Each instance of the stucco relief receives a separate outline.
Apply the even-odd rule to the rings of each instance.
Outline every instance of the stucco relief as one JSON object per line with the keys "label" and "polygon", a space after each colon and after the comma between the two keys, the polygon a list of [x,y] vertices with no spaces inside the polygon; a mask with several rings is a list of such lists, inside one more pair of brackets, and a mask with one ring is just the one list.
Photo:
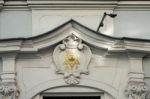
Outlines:
{"label": "stucco relief", "polygon": [[4,97],[8,97],[8,99],[15,99],[15,96],[16,98],[19,94],[19,91],[15,84],[9,83],[1,83],[0,86],[0,99],[4,99]]}
{"label": "stucco relief", "polygon": [[145,86],[144,82],[134,81],[130,81],[128,84],[128,85],[125,91],[127,96],[128,96],[128,99],[145,99],[148,89],[147,86]]}
{"label": "stucco relief", "polygon": [[59,74],[63,74],[64,76],[65,82],[68,84],[78,84],[80,81],[80,75],[83,74],[88,74],[89,70],[88,72],[88,67],[91,57],[91,51],[89,47],[87,45],[83,44],[82,45],[82,40],[77,37],[73,34],[65,38],[62,42],[62,44],[59,44],[55,49],[53,53],[53,57],[56,67],[56,72]]}

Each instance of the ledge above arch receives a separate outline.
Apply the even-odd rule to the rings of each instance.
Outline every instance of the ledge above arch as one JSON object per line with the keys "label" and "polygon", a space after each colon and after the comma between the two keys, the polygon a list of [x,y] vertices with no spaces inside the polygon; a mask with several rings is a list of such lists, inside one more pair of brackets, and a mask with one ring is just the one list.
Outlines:
{"label": "ledge above arch", "polygon": [[74,20],[70,20],[65,23],[52,30],[40,35],[32,37],[26,38],[14,38],[4,39],[0,39],[0,53],[11,52],[27,53],[30,52],[37,52],[37,51],[45,48],[50,47],[60,42],[68,36],[72,34],[76,35],[78,37],[84,41],[86,43],[92,46],[106,50],[111,53],[118,53],[122,52],[124,53],[132,51],[136,52],[145,53],[150,53],[150,40],[141,39],[129,38],[118,38],[109,36],[102,34],[90,29]]}

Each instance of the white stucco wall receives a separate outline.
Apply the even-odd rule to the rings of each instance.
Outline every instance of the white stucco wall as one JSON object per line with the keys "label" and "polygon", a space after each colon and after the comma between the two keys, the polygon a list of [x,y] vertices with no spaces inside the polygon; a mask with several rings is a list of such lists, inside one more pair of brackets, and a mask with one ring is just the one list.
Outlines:
{"label": "white stucco wall", "polygon": [[[70,86],[65,83],[63,75],[56,74],[55,70],[56,70],[52,56],[55,47],[69,34],[66,33],[74,33],[78,36],[82,38],[91,49],[92,53],[92,58],[90,62],[89,68],[90,74],[86,75],[81,75],[80,83],[76,86],[81,87],[87,86],[88,90],[102,93],[106,95],[105,99],[127,99],[124,92],[129,80],[136,80],[143,81],[143,77],[145,76],[146,85],[150,88],[150,74],[149,72],[150,68],[149,64],[150,59],[145,57],[142,62],[142,57],[149,53],[149,42],[139,41],[121,40],[104,37],[98,37],[96,33],[92,34],[87,30],[80,27],[77,29],[84,31],[79,31],[69,25],[64,28],[64,29],[56,31],[51,38],[45,36],[40,38],[41,37],[34,38],[30,40],[25,40],[25,42],[22,40],[14,42],[8,41],[1,42],[0,51],[6,54],[0,54],[3,59],[3,63],[0,59],[0,72],[3,71],[4,76],[1,74],[2,82],[7,81],[17,81],[17,88],[19,88],[19,99],[30,99],[37,95],[34,99],[40,99],[38,96],[45,92],[45,90],[51,91],[55,87],[66,87]],[[52,5],[46,8],[38,7],[34,9],[29,3],[30,7],[25,4],[20,5],[26,8],[19,9],[19,7],[12,3],[9,2],[3,6],[9,9],[2,8],[0,12],[0,38],[2,39],[6,38],[29,37],[36,36],[42,34],[55,28],[67,21],[73,19],[91,29],[96,31],[96,30],[104,12],[113,12],[119,15],[114,19],[107,17],[104,23],[104,27],[100,31],[104,34],[113,36],[118,37],[126,37],[137,38],[150,39],[150,28],[149,30],[150,22],[149,18],[150,16],[150,10],[145,10],[139,11],[131,9],[125,10],[117,10],[114,8],[107,9],[107,7],[102,9],[94,7],[82,8],[82,6],[78,9],[67,9],[54,9],[50,8]],[[75,85],[77,92],[85,92],[85,90],[80,90],[83,88],[77,88]],[[64,88],[67,92],[73,89],[71,86],[69,90]],[[146,99],[150,99],[150,95],[149,94]],[[7,53],[7,51],[14,52],[15,53]],[[92,41],[89,44],[86,40]],[[137,51],[137,53],[132,53],[132,51]],[[11,9],[12,4],[15,7]],[[37,6],[33,2],[33,6]],[[62,36],[58,34],[64,33]],[[52,45],[58,41],[56,45]],[[65,31],[66,27],[69,30]],[[80,35],[81,32],[85,32],[84,33]],[[56,91],[59,91],[64,89],[60,89]],[[145,75],[143,75],[143,68],[144,72]],[[32,2],[33,0],[27,0]],[[136,88],[136,82],[135,85]]]}
{"label": "white stucco wall", "polygon": [[[125,95],[124,94],[124,90],[126,86],[128,80],[128,76],[129,62],[126,55],[124,56],[110,56],[104,57],[106,56],[100,56],[103,55],[103,51],[99,50],[100,51],[97,51],[93,49],[92,51],[93,55],[92,54],[92,59],[89,66],[89,75],[81,75],[81,77],[79,85],[75,86],[73,86],[79,90],[75,92],[81,92],[79,93],[85,92],[82,88],[80,89],[81,88],[77,86],[88,86],[86,87],[90,89],[95,88],[101,90],[109,94],[106,99],[113,99],[114,97],[117,99],[126,99]],[[52,58],[52,56],[53,50],[49,51],[51,49],[47,49],[35,54],[31,54],[27,55],[24,54],[18,57],[16,63],[18,76],[17,76],[19,88],[21,89],[20,95],[20,99],[24,99],[26,97],[30,97],[35,95],[45,90],[61,86],[67,86],[69,87],[70,85],[65,84],[63,75],[56,74],[55,69],[56,71],[56,67]],[[73,91],[72,90],[71,86],[68,90],[68,91],[64,89],[62,93],[66,91],[67,92]],[[98,94],[101,91],[97,91]]]}
{"label": "white stucco wall", "polygon": [[150,15],[150,11],[140,11],[136,10],[138,11],[115,11],[113,12],[117,13],[117,17],[114,20],[114,36],[121,37],[126,37],[137,38],[150,39],[150,19],[149,21]]}
{"label": "white stucco wall", "polygon": [[[71,19],[73,19],[90,28],[96,31],[102,16],[105,11],[109,13],[112,11],[102,10],[72,10],[74,11],[68,10],[54,10],[56,11],[50,10],[33,10],[32,12],[28,10],[2,10],[0,13],[0,37],[3,38],[23,37],[28,37],[38,35],[46,32],[53,29],[67,21]],[[115,11],[113,12],[117,14],[117,16],[114,20],[108,17],[107,16],[104,22],[104,26],[100,31],[105,34],[108,35],[119,37],[125,37],[149,39],[150,37],[149,29],[150,23],[149,19],[150,15],[150,11]]]}
{"label": "white stucco wall", "polygon": [[31,11],[27,10],[23,11],[25,10],[2,10],[4,11],[0,11],[0,16],[1,14],[0,19],[0,38],[9,38],[24,37],[30,37],[32,34],[32,24],[31,15]]}
{"label": "white stucco wall", "polygon": [[[101,98],[104,99],[126,99],[129,97],[125,95],[125,90],[131,97],[135,92],[135,96],[140,98],[144,96],[147,90],[144,90],[146,87],[143,81],[144,76],[147,77],[143,73],[143,66],[149,66],[149,61],[142,58],[149,52],[149,42],[145,41],[126,39],[122,39],[122,40],[101,35],[100,35],[95,32],[91,31],[79,24],[75,21],[68,21],[70,22],[57,30],[45,35],[32,38],[28,39],[18,40],[7,40],[0,42],[2,62],[3,69],[1,75],[1,86],[4,87],[0,95],[3,97],[3,92],[9,88],[15,92],[14,94],[19,97],[15,99],[42,99],[42,94],[46,94],[45,90],[50,90],[54,88],[69,87],[71,91],[73,89],[69,86],[75,86],[79,90],[73,93],[81,93],[80,88],[86,87],[88,90],[97,89],[95,93],[101,93],[108,98]],[[77,55],[79,55],[78,61],[80,62],[77,68],[73,71],[68,70],[68,65],[64,65],[66,56],[63,56],[68,53],[68,50],[77,51]],[[132,93],[132,88],[136,88],[140,89]],[[67,88],[65,94],[70,92]],[[9,97],[7,91],[5,97]],[[13,85],[15,89],[11,89]],[[19,95],[15,94],[19,91]],[[49,96],[52,93],[47,93]],[[12,85],[9,85],[10,81]],[[83,89],[82,93],[85,93]],[[70,67],[73,65],[69,65]],[[129,91],[126,90],[128,88]],[[86,72],[89,71],[89,73]],[[144,72],[147,73],[147,71]]]}
{"label": "white stucco wall", "polygon": [[[104,12],[105,12],[109,13],[113,11],[111,10],[85,10],[79,9],[81,10],[33,10],[32,13],[32,24],[33,26],[32,31],[33,29],[32,34],[33,36],[41,34],[51,30],[66,22],[71,19],[75,20],[84,25],[95,31],[96,31],[100,22]],[[111,18],[107,17],[106,16],[105,24],[103,28],[101,28],[101,32],[106,34],[109,35],[113,35],[113,20]]]}

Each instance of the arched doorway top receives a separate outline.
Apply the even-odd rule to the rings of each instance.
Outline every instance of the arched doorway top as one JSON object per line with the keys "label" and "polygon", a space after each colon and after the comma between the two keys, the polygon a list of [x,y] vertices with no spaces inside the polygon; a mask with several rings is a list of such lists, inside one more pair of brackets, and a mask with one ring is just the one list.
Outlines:
{"label": "arched doorway top", "polygon": [[[49,81],[45,82],[36,86],[27,92],[24,99],[31,99],[38,94],[52,88],[52,89],[54,88],[63,87],[67,86],[65,87],[69,87],[71,85],[66,85],[66,83],[62,80],[64,79],[55,79],[57,80]],[[102,92],[101,91],[105,92],[109,94],[114,98],[117,99],[118,93],[118,91],[112,86],[108,84],[101,82],[96,81],[89,79],[82,78],[82,80],[79,85],[76,86],[81,87],[79,86],[84,87],[93,88],[100,91],[98,92]]]}

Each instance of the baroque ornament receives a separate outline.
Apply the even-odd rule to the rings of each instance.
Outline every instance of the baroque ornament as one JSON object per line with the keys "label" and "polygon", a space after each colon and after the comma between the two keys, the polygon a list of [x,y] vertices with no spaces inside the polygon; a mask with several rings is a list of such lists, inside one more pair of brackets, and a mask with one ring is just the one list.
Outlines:
{"label": "baroque ornament", "polygon": [[130,82],[129,83],[126,90],[125,91],[128,97],[128,99],[145,99],[147,92],[148,89],[147,88],[144,83],[145,82],[132,81]]}
{"label": "baroque ornament", "polygon": [[59,44],[55,49],[53,53],[53,57],[56,67],[56,72],[59,74],[63,74],[64,76],[65,82],[68,84],[78,84],[80,81],[80,75],[83,74],[88,74],[88,67],[91,57],[91,51],[89,47],[87,45],[83,44],[82,45],[82,40],[77,37],[73,34],[65,38],[62,42],[62,44]]}
{"label": "baroque ornament", "polygon": [[19,93],[17,88],[14,84],[10,84],[6,83],[7,84],[3,83],[1,84],[0,85],[0,99],[4,99],[4,97],[8,97],[8,99],[15,99],[16,95],[17,97]]}

